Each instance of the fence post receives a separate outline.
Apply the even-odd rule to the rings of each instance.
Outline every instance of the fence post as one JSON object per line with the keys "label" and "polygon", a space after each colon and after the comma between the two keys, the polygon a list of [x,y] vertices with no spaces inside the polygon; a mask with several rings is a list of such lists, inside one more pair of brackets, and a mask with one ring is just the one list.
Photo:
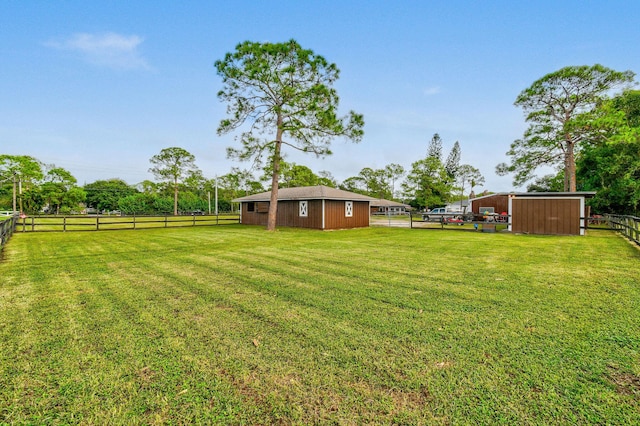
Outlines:
{"label": "fence post", "polygon": [[99,218],[100,218],[98,214],[96,217],[96,231],[99,231]]}
{"label": "fence post", "polygon": [[167,224],[168,216],[169,215],[165,214],[164,223],[164,227],[167,228]]}
{"label": "fence post", "polygon": [[66,232],[66,216],[63,216],[63,232]]}
{"label": "fence post", "polygon": [[133,228],[135,231],[136,227],[136,216],[134,212],[133,217]]}

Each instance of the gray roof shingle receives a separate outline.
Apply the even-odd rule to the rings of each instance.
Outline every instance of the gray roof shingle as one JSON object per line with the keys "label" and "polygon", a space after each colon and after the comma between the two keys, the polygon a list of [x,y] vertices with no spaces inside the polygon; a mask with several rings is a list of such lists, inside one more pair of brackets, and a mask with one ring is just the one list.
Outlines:
{"label": "gray roof shingle", "polygon": [[[322,185],[314,186],[288,188],[282,188],[278,190],[278,200],[300,200],[323,199],[339,200],[358,201],[375,201],[375,198],[351,192],[329,187]],[[271,191],[270,191],[234,199],[233,202],[249,202],[270,201]]]}

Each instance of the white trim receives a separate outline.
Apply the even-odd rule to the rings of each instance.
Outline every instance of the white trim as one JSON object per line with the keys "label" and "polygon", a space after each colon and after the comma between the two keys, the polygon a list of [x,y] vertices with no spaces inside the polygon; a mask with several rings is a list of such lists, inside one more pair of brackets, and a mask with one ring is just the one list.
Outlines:
{"label": "white trim", "polygon": [[321,213],[322,219],[322,228],[324,231],[325,227],[325,201],[326,200],[322,199],[322,215]]}
{"label": "white trim", "polygon": [[306,200],[301,200],[298,202],[299,206],[299,217],[308,217],[308,201]]}
{"label": "white trim", "polygon": [[508,226],[507,228],[508,232],[512,232],[512,202],[514,198],[513,196],[508,196]]}
{"label": "white trim", "polygon": [[580,205],[580,218],[581,216],[580,223],[580,235],[584,237],[586,229],[585,218],[584,220],[585,214],[585,198],[581,196]]}
{"label": "white trim", "polygon": [[353,217],[353,201],[345,201],[345,217]]}

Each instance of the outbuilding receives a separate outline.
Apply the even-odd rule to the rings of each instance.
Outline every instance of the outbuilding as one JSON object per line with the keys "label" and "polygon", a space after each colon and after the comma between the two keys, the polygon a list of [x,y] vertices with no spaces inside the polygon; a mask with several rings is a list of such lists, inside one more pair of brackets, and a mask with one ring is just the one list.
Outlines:
{"label": "outbuilding", "polygon": [[410,205],[390,200],[382,199],[376,199],[371,202],[371,214],[376,215],[403,215],[408,214],[412,209]]}
{"label": "outbuilding", "polygon": [[[278,205],[276,225],[317,229],[323,230],[368,227],[370,215],[370,204],[375,198],[321,185],[304,187],[284,188],[278,190]],[[271,191],[238,198],[232,201],[240,203],[240,223],[245,224],[266,226],[271,195]]]}
{"label": "outbuilding", "polygon": [[517,233],[557,235],[584,235],[590,207],[586,206],[585,200],[594,196],[596,192],[539,192],[513,193],[499,193],[475,198],[471,200],[471,210],[474,215],[486,217],[504,217],[508,224],[508,230]]}

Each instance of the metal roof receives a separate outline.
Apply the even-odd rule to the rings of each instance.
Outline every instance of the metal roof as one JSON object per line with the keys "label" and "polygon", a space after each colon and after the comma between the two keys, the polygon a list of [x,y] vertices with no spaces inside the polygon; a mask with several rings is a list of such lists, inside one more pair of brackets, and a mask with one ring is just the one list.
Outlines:
{"label": "metal roof", "polygon": [[[329,187],[322,185],[314,186],[288,188],[284,188],[278,189],[278,201],[291,200],[301,200],[324,199],[336,200],[359,201],[375,201],[375,198],[351,192]],[[231,201],[235,202],[253,202],[270,201],[271,191],[270,191],[238,198]]]}
{"label": "metal roof", "polygon": [[516,197],[574,197],[582,197],[589,198],[593,197],[596,193],[595,191],[583,191],[581,192],[533,192],[515,193]]}
{"label": "metal roof", "polygon": [[503,196],[526,197],[580,197],[591,198],[597,193],[593,191],[584,191],[580,192],[502,192],[490,194],[474,198],[469,201],[479,200],[485,198],[495,196]]}

